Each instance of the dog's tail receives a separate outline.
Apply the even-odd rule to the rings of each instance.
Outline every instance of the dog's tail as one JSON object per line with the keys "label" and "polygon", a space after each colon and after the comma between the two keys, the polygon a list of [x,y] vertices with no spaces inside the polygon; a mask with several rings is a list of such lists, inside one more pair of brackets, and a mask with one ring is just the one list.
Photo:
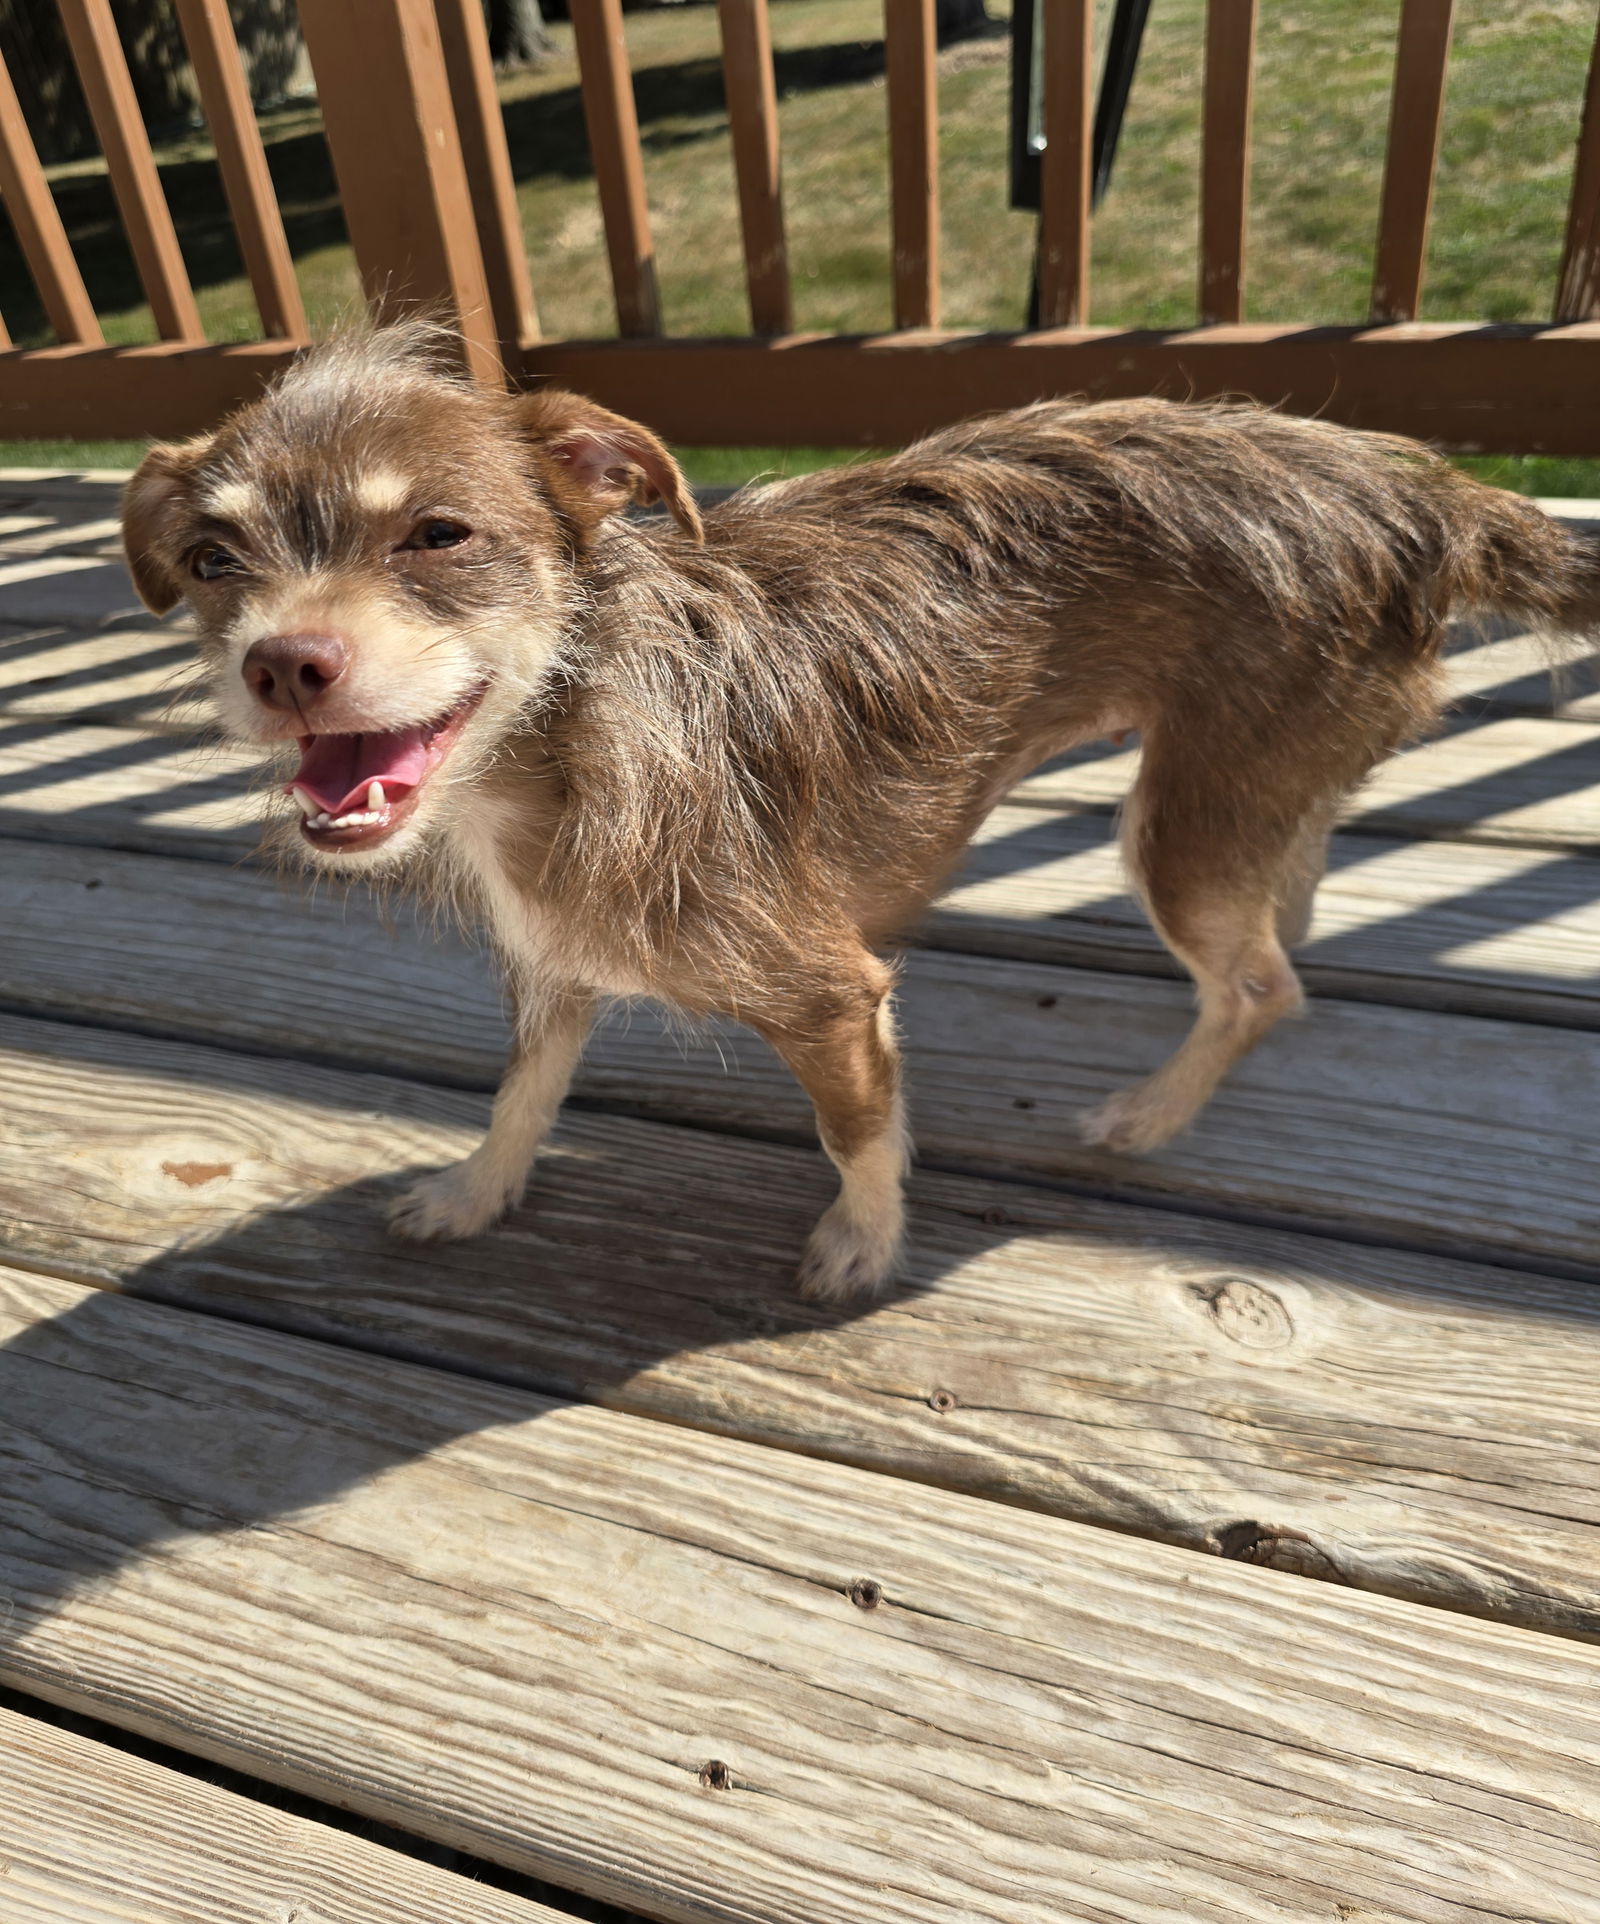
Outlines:
{"label": "dog's tail", "polygon": [[1600,635],[1600,526],[1569,521],[1546,513],[1531,500],[1482,483],[1442,465],[1433,472],[1445,485],[1436,501],[1440,547],[1436,580],[1452,612],[1478,612],[1512,617],[1553,638],[1583,639]]}

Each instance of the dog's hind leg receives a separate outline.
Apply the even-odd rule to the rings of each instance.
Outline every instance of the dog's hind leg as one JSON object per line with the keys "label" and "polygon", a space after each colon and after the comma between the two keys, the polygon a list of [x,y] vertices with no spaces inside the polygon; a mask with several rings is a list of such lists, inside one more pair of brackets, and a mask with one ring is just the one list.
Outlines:
{"label": "dog's hind leg", "polygon": [[822,1145],[841,1175],[840,1195],[819,1221],[808,1242],[799,1271],[801,1294],[812,1299],[838,1301],[880,1290],[892,1279],[900,1254],[904,1223],[903,1180],[909,1154],[890,1001],[891,972],[868,951],[862,950],[853,981],[832,984],[809,1005],[756,1025],[802,1084],[814,1105]]}
{"label": "dog's hind leg", "polygon": [[1281,866],[1277,904],[1276,927],[1279,941],[1286,950],[1295,950],[1305,941],[1312,923],[1316,891],[1326,872],[1331,812],[1321,808],[1313,812],[1290,843]]}
{"label": "dog's hind leg", "polygon": [[596,1000],[585,994],[571,994],[519,1010],[510,1058],[495,1101],[489,1132],[477,1149],[459,1163],[415,1182],[392,1204],[387,1221],[394,1234],[417,1239],[469,1238],[488,1227],[522,1196],[533,1159],[552,1126],[568,1088],[593,1019]]}
{"label": "dog's hind leg", "polygon": [[[1303,1008],[1303,994],[1279,929],[1309,919],[1310,900],[1321,871],[1309,858],[1328,816],[1325,799],[1285,812],[1280,793],[1275,824],[1236,805],[1207,771],[1184,770],[1173,756],[1164,765],[1147,744],[1145,767],[1123,833],[1126,859],[1158,934],[1195,979],[1199,1011],[1192,1030],[1173,1056],[1147,1080],[1112,1096],[1084,1120],[1085,1139],[1115,1150],[1141,1153],[1163,1145],[1193,1121],[1232,1064],[1254,1047],[1281,1018]],[[1298,889],[1286,899],[1285,877],[1297,878]]]}

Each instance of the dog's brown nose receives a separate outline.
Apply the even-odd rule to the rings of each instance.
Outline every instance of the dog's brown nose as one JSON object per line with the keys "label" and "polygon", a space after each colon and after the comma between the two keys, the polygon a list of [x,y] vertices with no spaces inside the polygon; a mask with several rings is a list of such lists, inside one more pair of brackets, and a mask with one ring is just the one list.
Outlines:
{"label": "dog's brown nose", "polygon": [[248,688],[268,706],[297,711],[309,709],[345,671],[349,651],[340,636],[325,631],[268,636],[253,644],[244,658],[241,671]]}

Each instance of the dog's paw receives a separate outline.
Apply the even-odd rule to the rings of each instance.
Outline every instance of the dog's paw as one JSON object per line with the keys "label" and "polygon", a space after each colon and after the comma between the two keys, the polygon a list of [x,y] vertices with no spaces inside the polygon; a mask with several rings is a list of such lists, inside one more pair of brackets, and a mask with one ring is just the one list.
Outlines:
{"label": "dog's paw", "polygon": [[808,1241],[798,1271],[799,1294],[808,1301],[839,1302],[880,1293],[894,1279],[900,1256],[900,1234],[885,1234],[863,1226],[835,1205],[821,1218]]}
{"label": "dog's paw", "polygon": [[495,1223],[514,1198],[499,1185],[486,1182],[469,1160],[416,1181],[388,1208],[387,1221],[391,1234],[414,1240],[452,1240],[473,1237]]}
{"label": "dog's paw", "polygon": [[1145,1083],[1116,1093],[1095,1109],[1084,1114],[1079,1124],[1084,1142],[1119,1153],[1146,1154],[1160,1148],[1180,1132],[1189,1118],[1173,1114],[1171,1106]]}

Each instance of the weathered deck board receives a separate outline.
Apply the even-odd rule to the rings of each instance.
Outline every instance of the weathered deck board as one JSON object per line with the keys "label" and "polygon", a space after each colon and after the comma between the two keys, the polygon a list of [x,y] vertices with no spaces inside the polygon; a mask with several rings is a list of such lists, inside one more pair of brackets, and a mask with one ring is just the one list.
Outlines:
{"label": "weathered deck board", "polygon": [[12,1260],[207,1311],[1037,1508],[1092,1524],[1563,1634],[1600,1639],[1600,1293],[1572,1284],[930,1173],[914,1178],[910,1285],[886,1302],[834,1313],[798,1302],[791,1281],[799,1248],[831,1185],[818,1154],[610,1117],[569,1115],[526,1204],[489,1237],[423,1249],[386,1238],[381,1207],[410,1170],[454,1159],[475,1141],[485,1100],[360,1075],[0,1018],[0,1221]]}
{"label": "weathered deck board", "polygon": [[[1190,1135],[1153,1158],[1120,1157],[1081,1144],[1076,1127],[1083,1110],[1160,1063],[1192,1020],[1184,984],[922,951],[908,958],[900,999],[919,1152],[933,1165],[1052,1178],[1131,1198],[1179,1200],[1264,1221],[1312,1226],[1590,1277],[1600,1276],[1600,1155],[1586,1120],[1600,1075],[1600,1034],[1330,1000],[1276,1031],[1231,1077]],[[257,873],[120,853],[46,848],[27,871],[16,844],[7,850],[3,886],[12,924],[0,958],[0,1000],[11,1007],[262,1051],[387,1069],[461,1087],[492,1087],[500,1068],[505,1029],[486,961],[455,944],[388,935],[360,898],[306,897]],[[756,1136],[810,1140],[810,1109],[765,1046],[741,1031],[686,1041],[645,1008],[624,1011],[599,1029],[576,1087],[589,1102]]]}
{"label": "weathered deck board", "polygon": [[[1295,955],[1306,985],[1321,994],[1586,1027],[1600,1026],[1600,864],[1593,856],[1540,849],[1338,834],[1331,841],[1329,874],[1318,893],[1312,937]],[[1110,825],[1101,814],[1050,812],[1002,804],[982,828],[962,875],[918,933],[923,945],[1045,962],[1180,976],[1126,885]]]}
{"label": "weathered deck board", "polygon": [[235,862],[249,856],[258,844],[258,759],[251,752],[215,745],[181,745],[169,738],[120,727],[61,727],[51,722],[12,719],[0,720],[0,833],[36,840],[167,853]]}
{"label": "weathered deck board", "polygon": [[1600,719],[1600,648],[1589,653],[1566,644],[1554,648],[1545,637],[1487,623],[1480,628],[1460,633],[1445,661],[1451,701],[1468,712],[1549,716],[1594,722]]}
{"label": "weathered deck board", "polygon": [[[204,704],[185,695],[197,685],[194,643],[178,624],[158,628],[146,617],[143,622],[97,632],[47,621],[17,628],[0,638],[0,716],[75,727],[87,724],[141,727],[190,737],[205,720]],[[4,586],[0,583],[0,617],[8,607]]]}
{"label": "weathered deck board", "polygon": [[[1600,731],[1588,722],[1515,716],[1486,721],[1468,721],[1382,765],[1340,816],[1345,825],[1366,832],[1588,850],[1600,848]],[[1088,808],[1104,812],[1119,807],[1135,776],[1139,750],[1102,744],[1076,751],[1026,778],[1010,792],[1013,803],[1038,808]]]}
{"label": "weathered deck board", "polygon": [[[1331,872],[1320,893],[1314,939],[1298,958],[1313,991],[1365,1000],[1591,1027],[1600,1026],[1600,864],[1582,853],[1341,835],[1333,843]],[[183,750],[131,731],[0,723],[0,835],[239,863],[256,843],[253,757],[223,748]],[[1169,975],[1177,973],[1126,890],[1104,815],[1001,806],[983,829],[963,877],[918,935],[926,945],[1040,961]],[[10,847],[0,851],[0,914],[26,890],[36,915],[82,914],[49,907],[32,890],[53,877],[68,900],[79,868],[54,856]]]}
{"label": "weathered deck board", "polygon": [[572,1924],[569,1917],[266,1805],[0,1708],[0,1902],[7,1924],[336,1924]]}
{"label": "weathered deck board", "polygon": [[1208,1924],[1327,1919],[1342,1905],[1390,1924],[1495,1913],[1579,1920],[1600,1904],[1600,1655],[1575,1644],[1221,1563],[991,1503],[480,1384],[15,1273],[3,1277],[5,1512],[0,1524],[0,1577],[14,1602],[0,1669],[41,1693],[192,1747],[510,1864],[673,1918],[832,1924],[864,1902],[881,1924],[1031,1924],[1053,1916]]}

